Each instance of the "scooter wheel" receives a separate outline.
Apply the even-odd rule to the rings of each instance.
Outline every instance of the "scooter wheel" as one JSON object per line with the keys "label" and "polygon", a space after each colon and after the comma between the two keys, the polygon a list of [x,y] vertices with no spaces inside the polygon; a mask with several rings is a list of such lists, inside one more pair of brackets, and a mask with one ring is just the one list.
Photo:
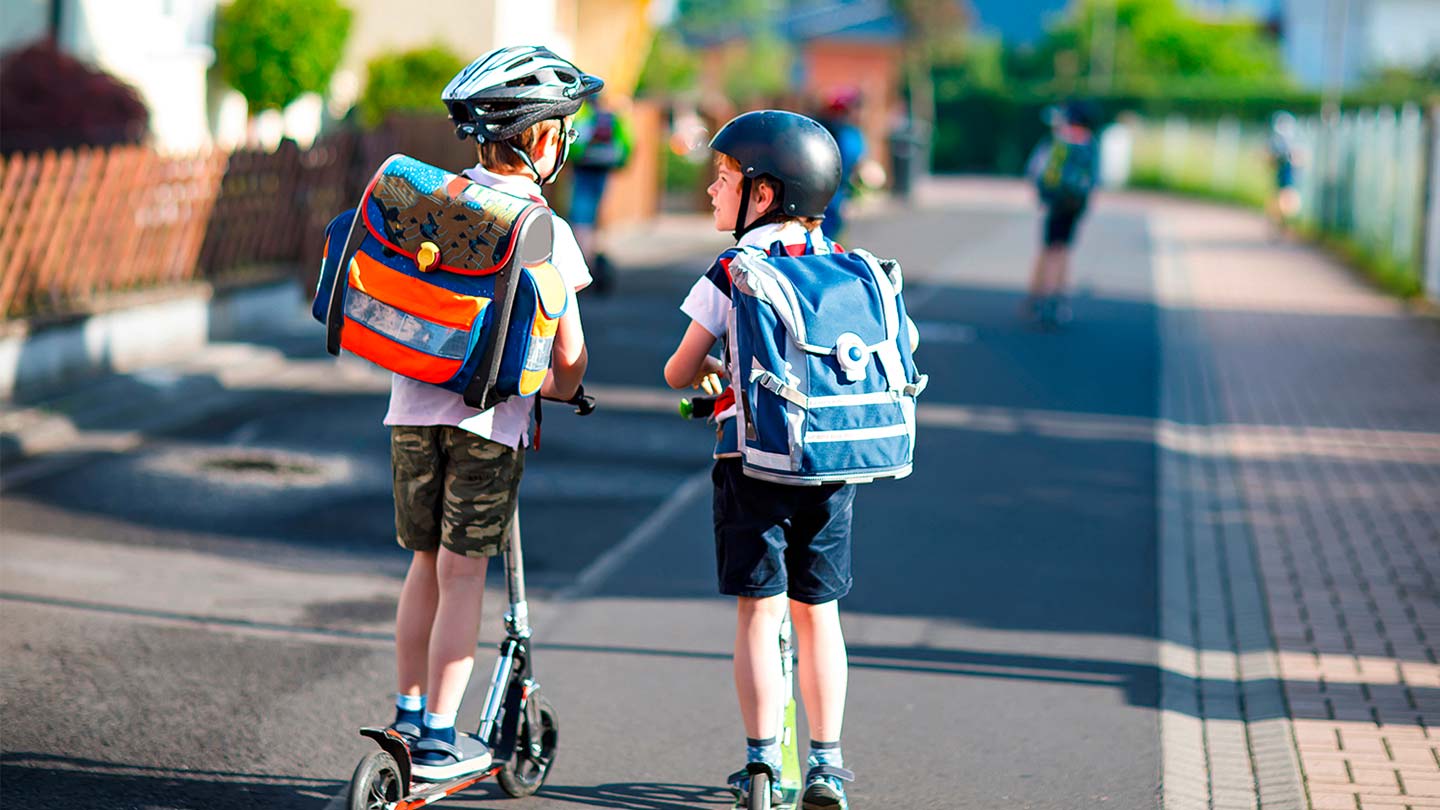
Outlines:
{"label": "scooter wheel", "polygon": [[539,728],[531,728],[528,712],[521,712],[520,726],[517,732],[515,754],[497,774],[497,781],[508,795],[515,798],[530,796],[540,788],[554,762],[558,743],[558,720],[554,708],[543,698],[538,698]]}
{"label": "scooter wheel", "polygon": [[752,773],[750,779],[748,810],[771,810],[772,804],[771,786],[769,775],[765,773]]}
{"label": "scooter wheel", "polygon": [[402,783],[398,766],[391,754],[377,750],[365,757],[358,765],[351,779],[347,807],[351,810],[383,810],[404,798],[407,786]]}

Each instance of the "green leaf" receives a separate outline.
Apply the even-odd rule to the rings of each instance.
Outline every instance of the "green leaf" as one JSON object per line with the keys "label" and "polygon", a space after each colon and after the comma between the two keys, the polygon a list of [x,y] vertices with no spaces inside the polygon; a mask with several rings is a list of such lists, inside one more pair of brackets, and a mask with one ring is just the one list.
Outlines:
{"label": "green leaf", "polygon": [[368,127],[378,126],[391,112],[432,112],[442,116],[446,112],[439,97],[444,87],[466,64],[463,58],[442,44],[437,43],[426,47],[376,56],[367,65],[367,79],[357,107],[363,124]]}
{"label": "green leaf", "polygon": [[352,21],[352,12],[335,0],[236,0],[218,9],[215,36],[216,58],[221,77],[245,97],[253,113],[269,109],[281,109],[308,92],[324,94],[340,61]]}

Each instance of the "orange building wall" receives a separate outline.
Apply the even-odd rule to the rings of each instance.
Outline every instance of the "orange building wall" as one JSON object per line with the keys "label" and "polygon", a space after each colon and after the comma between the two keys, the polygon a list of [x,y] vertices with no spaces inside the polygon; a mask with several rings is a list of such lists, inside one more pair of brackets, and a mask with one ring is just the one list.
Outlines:
{"label": "orange building wall", "polygon": [[902,76],[901,50],[898,44],[839,41],[814,41],[805,50],[807,88],[815,97],[823,99],[830,91],[847,87],[859,89],[863,96],[858,122],[865,136],[868,147],[867,155],[889,169],[887,136],[892,123],[892,116],[901,103],[899,92]]}

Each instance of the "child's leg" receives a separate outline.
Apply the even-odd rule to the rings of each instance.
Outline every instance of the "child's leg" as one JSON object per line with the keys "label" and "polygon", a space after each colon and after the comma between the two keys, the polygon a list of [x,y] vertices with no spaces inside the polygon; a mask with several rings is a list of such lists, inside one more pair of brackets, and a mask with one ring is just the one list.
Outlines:
{"label": "child's leg", "polygon": [[779,633],[786,606],[786,597],[782,595],[761,598],[739,597],[734,662],[734,671],[738,700],[747,737],[757,741],[775,737],[778,732],[777,721],[786,698],[780,673]]}
{"label": "child's leg", "polygon": [[810,739],[818,741],[838,741],[841,736],[848,679],[848,662],[844,638],[838,614],[838,601],[831,601],[820,604],[808,604],[791,600],[790,605],[792,621],[796,633],[798,646],[798,680],[809,723]]}
{"label": "child's leg", "polygon": [[439,594],[436,572],[437,553],[433,551],[415,551],[400,595],[396,621],[397,692],[401,695],[421,696],[426,686],[428,650]]}
{"label": "child's leg", "polygon": [[448,716],[457,712],[471,673],[481,620],[486,572],[489,557],[473,557],[454,553],[445,547],[439,551],[435,569],[438,586],[438,603],[431,632],[428,655],[429,679],[429,713]]}
{"label": "child's leg", "polygon": [[1050,296],[1062,294],[1066,291],[1069,262],[1069,250],[1067,246],[1062,244],[1053,247],[1046,250],[1047,271],[1045,283],[1045,295]]}
{"label": "child's leg", "polygon": [[1048,250],[1043,248],[1036,255],[1032,268],[1028,290],[1026,307],[1032,302],[1041,298],[1046,294],[1044,287],[1046,267],[1046,259],[1048,255]]}

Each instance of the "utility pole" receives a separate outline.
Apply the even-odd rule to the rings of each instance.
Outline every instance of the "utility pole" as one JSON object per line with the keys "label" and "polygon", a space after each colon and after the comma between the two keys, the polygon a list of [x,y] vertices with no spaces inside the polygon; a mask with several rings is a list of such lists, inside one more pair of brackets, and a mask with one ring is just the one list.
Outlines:
{"label": "utility pole", "polygon": [[1116,45],[1118,21],[1118,0],[1098,0],[1093,5],[1089,78],[1092,91],[1097,93],[1113,90],[1116,68]]}

